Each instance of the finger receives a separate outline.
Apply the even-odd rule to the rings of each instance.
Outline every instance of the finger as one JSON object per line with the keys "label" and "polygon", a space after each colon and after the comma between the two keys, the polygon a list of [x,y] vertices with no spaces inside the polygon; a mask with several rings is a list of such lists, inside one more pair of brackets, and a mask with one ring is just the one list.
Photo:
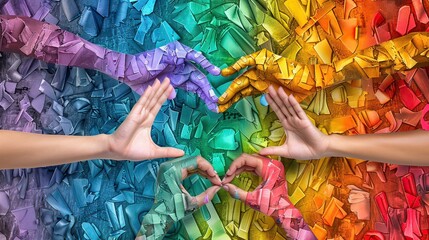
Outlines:
{"label": "finger", "polygon": [[[175,81],[179,81],[179,82],[183,80],[181,79],[178,79],[178,76],[174,74],[169,73],[167,74],[162,74],[158,75],[158,79],[164,79],[168,78],[170,80],[170,84],[173,88],[173,89],[167,98],[167,99],[171,100],[175,98],[177,94],[175,90],[175,88],[179,85],[175,84]],[[183,79],[185,79],[187,78],[183,77]],[[186,81],[184,80],[183,81]]]}
{"label": "finger", "polygon": [[208,104],[206,103],[208,109],[213,112],[215,113],[219,113],[220,112],[218,107],[217,103],[210,103]]}
{"label": "finger", "polygon": [[242,167],[236,170],[235,175],[237,176],[241,174],[243,172],[248,172],[252,173],[257,174],[255,168],[247,166],[243,166],[245,167]]}
{"label": "finger", "polygon": [[273,100],[270,94],[271,93],[267,94],[266,95],[266,99],[269,105],[273,111],[274,111],[278,118],[281,122],[286,121],[286,117],[280,109],[276,102]]}
{"label": "finger", "polygon": [[173,87],[170,85],[169,84],[167,88],[164,92],[160,97],[158,97],[156,104],[153,106],[151,110],[150,110],[152,114],[149,116],[154,118],[158,113],[163,104],[167,99],[170,94],[170,93],[174,91]]}
{"label": "finger", "polygon": [[218,112],[221,113],[222,113],[228,110],[234,103],[233,101],[229,101],[224,104],[220,104],[218,107]]}
{"label": "finger", "polygon": [[184,184],[180,184],[179,186],[182,192],[186,194],[184,195],[188,195],[191,196],[184,186],[182,185]]}
{"label": "finger", "polygon": [[207,175],[212,183],[212,184],[217,185],[221,185],[221,181],[218,175],[214,169],[210,162],[209,162],[205,159],[203,157],[199,156],[197,159],[198,169],[207,174]]}
{"label": "finger", "polygon": [[174,88],[173,89],[169,95],[168,98],[169,100],[176,99],[174,98],[178,95],[177,94]]}
{"label": "finger", "polygon": [[223,189],[225,189],[231,196],[232,197],[239,200],[244,201],[242,202],[246,201],[247,195],[249,193],[241,189],[230,183],[223,185]]}
{"label": "finger", "polygon": [[196,69],[196,70],[192,72],[190,76],[190,80],[202,89],[207,98],[213,100],[211,101],[216,102],[219,100],[218,99],[213,90],[206,76],[202,73]]}
{"label": "finger", "polygon": [[159,79],[162,79],[169,78],[170,80],[170,84],[175,88],[180,86],[187,82],[187,81],[189,78],[189,73],[183,74],[168,72],[169,73],[157,75]]}
{"label": "finger", "polygon": [[[194,174],[198,174],[201,177],[205,177],[203,178],[209,179],[210,177],[207,173],[199,169],[194,169],[190,170],[185,168],[183,169],[182,170],[182,180],[183,180]],[[214,183],[213,185],[215,185]]]}
{"label": "finger", "polygon": [[255,173],[260,176],[262,172],[262,160],[252,155],[247,154],[243,154],[233,161],[228,170],[222,182],[223,183],[230,182],[236,175],[236,171],[240,168],[244,167],[245,166],[255,169]]}
{"label": "finger", "polygon": [[222,70],[221,74],[223,75],[221,76],[229,76],[247,67],[256,65],[255,59],[257,55],[258,55],[260,51],[259,51],[250,55],[244,56],[242,57],[232,65]]}
{"label": "finger", "polygon": [[207,190],[195,197],[197,200],[198,206],[200,206],[200,207],[206,204],[212,200],[214,196],[220,188],[220,186],[211,186],[213,187],[209,187]]}
{"label": "finger", "polygon": [[145,90],[143,94],[136,103],[132,109],[130,113],[131,114],[139,114],[142,110],[148,103],[149,96],[152,94],[152,87],[150,86],[148,86],[146,90]]}
{"label": "finger", "polygon": [[239,75],[236,79],[235,78],[225,92],[222,95],[219,99],[218,103],[221,104],[225,104],[233,98],[237,93],[246,88],[250,85],[249,80],[249,78],[243,75]]}
{"label": "finger", "polygon": [[281,145],[283,146],[276,146],[268,147],[264,148],[259,151],[259,154],[267,156],[268,155],[275,156],[290,157],[288,151],[288,149],[286,145]]}
{"label": "finger", "polygon": [[191,48],[183,45],[185,49],[186,49],[188,53],[186,56],[186,60],[192,61],[198,64],[211,74],[215,76],[219,75],[221,72],[220,68],[219,68],[211,63],[202,53]]}
{"label": "finger", "polygon": [[278,96],[282,103],[283,104],[279,105],[281,110],[287,117],[287,118],[291,118],[295,116],[295,112],[294,111],[290,111],[291,106],[288,100],[288,96],[287,95],[283,89],[284,88],[279,88],[277,92],[278,92]]}
{"label": "finger", "polygon": [[241,95],[241,99],[242,98],[249,96],[261,94],[262,92],[256,88],[252,85],[247,86],[249,87],[243,89],[243,90],[240,91]]}
{"label": "finger", "polygon": [[199,88],[196,84],[190,81],[187,81],[185,82],[178,87],[181,88],[185,90],[186,91],[196,93]]}
{"label": "finger", "polygon": [[191,83],[195,84],[197,87],[196,91],[195,91],[198,95],[204,102],[209,110],[213,111],[214,112],[218,112],[218,107],[217,105],[218,99],[208,80],[206,76],[200,72],[194,71],[190,76]]}
{"label": "finger", "polygon": [[287,110],[286,112],[282,111],[282,108],[284,105],[283,101],[280,98],[278,92],[273,88],[275,87],[270,86],[269,89],[269,95],[271,99],[275,103],[278,108],[278,112],[277,116],[282,115],[287,119],[289,116],[290,118],[290,114]]}
{"label": "finger", "polygon": [[291,115],[291,117],[297,117],[297,114],[293,108],[289,100],[289,96],[286,93],[282,87],[280,90],[279,88],[279,94],[284,103],[284,105],[287,107],[285,108]]}
{"label": "finger", "polygon": [[243,166],[245,167],[238,168],[235,173],[234,176],[230,177],[231,176],[227,177],[226,177],[222,180],[222,184],[226,184],[231,182],[234,178],[234,177],[239,175],[243,172],[248,172],[253,173],[257,175],[258,175],[255,170],[255,168],[249,167],[247,166]]}
{"label": "finger", "polygon": [[159,158],[175,158],[180,157],[184,155],[184,151],[183,150],[171,147],[164,147],[156,146],[155,150],[154,150],[152,159]]}
{"label": "finger", "polygon": [[142,111],[146,109],[146,110],[150,110],[149,106],[150,106],[152,101],[154,101],[154,97],[159,90],[160,82],[157,78],[151,86],[151,88],[152,90],[150,95],[148,95],[147,103],[148,102],[142,110]]}
{"label": "finger", "polygon": [[151,111],[150,110],[148,106],[149,106],[151,101],[153,100],[154,96],[156,93],[156,89],[154,87],[156,84],[156,80],[154,84],[155,85],[150,86],[151,90],[151,92],[149,96],[148,94],[147,100],[147,104],[144,105],[141,112],[141,116],[146,116],[147,112]]}
{"label": "finger", "polygon": [[291,104],[298,117],[302,120],[308,119],[308,117],[298,102],[293,95],[290,95],[289,97],[289,101]]}
{"label": "finger", "polygon": [[212,99],[207,97],[205,93],[203,93],[202,89],[194,83],[191,81],[187,81],[178,87],[180,88],[190,92],[194,92],[195,93],[203,100],[206,105],[208,109],[214,112],[218,112],[218,110],[217,101],[213,101]]}
{"label": "finger", "polygon": [[221,104],[218,106],[219,110],[219,112],[224,112],[230,108],[233,104],[248,96],[257,95],[261,93],[261,92],[254,88],[253,86],[249,85],[248,87],[242,90],[235,94],[231,100],[223,104]]}
{"label": "finger", "polygon": [[166,92],[166,91],[170,84],[170,80],[167,78],[165,78],[162,83],[158,87],[154,85],[155,93],[150,101],[150,102],[147,107],[150,112],[154,113],[155,116],[157,112],[154,112],[152,111],[157,104],[162,104],[167,98],[170,92],[169,91],[167,95]]}

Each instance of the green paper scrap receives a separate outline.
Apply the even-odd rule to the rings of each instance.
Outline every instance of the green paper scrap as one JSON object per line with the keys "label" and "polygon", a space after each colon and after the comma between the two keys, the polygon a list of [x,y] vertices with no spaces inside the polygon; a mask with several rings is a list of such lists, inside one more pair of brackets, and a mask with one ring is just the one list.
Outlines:
{"label": "green paper scrap", "polygon": [[193,109],[185,105],[183,105],[180,118],[180,122],[185,125],[186,125],[190,124],[191,118],[193,111]]}
{"label": "green paper scrap", "polygon": [[181,138],[186,140],[190,140],[191,139],[191,135],[193,127],[190,125],[184,125],[181,132]]}
{"label": "green paper scrap", "polygon": [[187,32],[193,36],[197,36],[199,34],[200,30],[200,28],[192,13],[190,8],[185,6],[179,13],[178,15],[174,17],[174,21],[182,26]]}
{"label": "green paper scrap", "polygon": [[216,133],[214,137],[212,137],[209,141],[209,146],[214,149],[223,150],[235,150],[238,148],[238,144],[235,139],[235,131],[234,129],[226,128],[227,129],[223,129]]}
{"label": "green paper scrap", "polygon": [[222,153],[214,153],[213,155],[212,164],[214,169],[220,177],[225,175],[225,161],[224,157]]}
{"label": "green paper scrap", "polygon": [[166,21],[163,21],[158,28],[154,29],[152,33],[152,42],[156,43],[156,47],[160,47],[168,44],[168,43],[180,40],[179,36]]}

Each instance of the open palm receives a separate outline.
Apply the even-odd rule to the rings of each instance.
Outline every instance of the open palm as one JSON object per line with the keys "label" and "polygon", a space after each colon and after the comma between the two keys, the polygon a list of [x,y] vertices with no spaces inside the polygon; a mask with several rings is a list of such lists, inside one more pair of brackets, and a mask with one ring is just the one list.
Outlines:
{"label": "open palm", "polygon": [[170,94],[173,90],[171,85],[169,79],[165,79],[161,84],[159,80],[156,80],[152,86],[149,86],[130,112],[128,116],[115,133],[109,136],[109,146],[110,144],[109,158],[117,160],[143,160],[156,158],[175,157],[179,157],[183,155],[183,151],[175,148],[167,147],[161,147],[154,143],[151,137],[151,129],[155,118],[159,110]]}
{"label": "open palm", "polygon": [[287,96],[284,90],[281,87],[277,92],[271,85],[269,88],[269,92],[266,97],[269,104],[280,120],[286,134],[286,142],[281,146],[263,148],[260,152],[261,155],[275,155],[297,159],[314,159],[322,157],[325,154],[328,147],[328,137],[314,126],[296,100],[292,95]]}

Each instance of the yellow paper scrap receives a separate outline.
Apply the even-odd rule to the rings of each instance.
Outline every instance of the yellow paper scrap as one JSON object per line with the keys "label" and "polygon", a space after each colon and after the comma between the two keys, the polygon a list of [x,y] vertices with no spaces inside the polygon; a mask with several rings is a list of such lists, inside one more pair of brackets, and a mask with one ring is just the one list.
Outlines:
{"label": "yellow paper scrap", "polygon": [[313,233],[316,237],[316,238],[320,240],[325,239],[327,238],[327,234],[328,234],[326,230],[322,227],[316,223],[313,228],[312,226],[311,229]]}
{"label": "yellow paper scrap", "polygon": [[327,39],[324,39],[315,45],[314,48],[317,53],[323,62],[323,63],[328,64],[332,63],[333,51],[330,45],[329,44]]}
{"label": "yellow paper scrap", "polygon": [[347,95],[345,87],[342,85],[339,86],[335,88],[331,91],[331,96],[333,100],[333,103],[338,104],[345,104],[347,101]]}
{"label": "yellow paper scrap", "polygon": [[307,23],[308,19],[306,12],[300,0],[286,0],[284,4],[288,10],[296,20],[300,27],[302,27]]}
{"label": "yellow paper scrap", "polygon": [[299,201],[305,197],[305,193],[298,187],[297,187],[294,192],[293,192],[291,196],[289,196],[290,200],[293,205],[296,205]]}
{"label": "yellow paper scrap", "polygon": [[287,59],[294,60],[296,60],[296,57],[298,53],[302,48],[302,47],[296,40],[290,44],[281,54],[281,55]]}
{"label": "yellow paper scrap", "polygon": [[356,29],[358,25],[357,18],[353,18],[349,19],[339,19],[338,21],[340,26],[343,33],[343,34],[340,38],[341,41],[344,45],[351,53],[355,52],[358,46],[358,41],[355,36],[356,32]]}
{"label": "yellow paper scrap", "polygon": [[353,116],[343,116],[345,117],[332,118],[334,119],[326,120],[324,121],[324,125],[325,125],[329,134],[336,133],[343,133],[348,130],[353,128],[356,127],[356,124],[352,117]]}

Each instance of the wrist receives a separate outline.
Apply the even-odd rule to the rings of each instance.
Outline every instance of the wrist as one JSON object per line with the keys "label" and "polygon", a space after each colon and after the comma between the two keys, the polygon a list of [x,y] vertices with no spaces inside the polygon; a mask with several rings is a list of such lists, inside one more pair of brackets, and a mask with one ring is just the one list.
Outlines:
{"label": "wrist", "polygon": [[114,145],[113,142],[112,135],[108,134],[100,134],[95,136],[97,138],[96,141],[97,144],[100,152],[98,158],[105,159],[119,160],[115,155]]}
{"label": "wrist", "polygon": [[340,151],[341,147],[341,141],[344,141],[343,136],[344,138],[344,136],[336,134],[332,134],[327,136],[326,136],[328,144],[326,145],[328,146],[325,152],[323,153],[323,157],[341,157]]}

